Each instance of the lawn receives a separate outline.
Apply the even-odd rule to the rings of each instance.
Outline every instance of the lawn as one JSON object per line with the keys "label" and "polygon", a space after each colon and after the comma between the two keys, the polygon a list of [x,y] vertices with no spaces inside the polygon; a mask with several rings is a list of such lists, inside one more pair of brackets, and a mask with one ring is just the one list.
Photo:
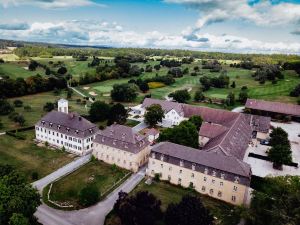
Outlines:
{"label": "lawn", "polygon": [[[124,176],[130,172],[120,168],[113,165],[110,165],[100,161],[93,160],[87,164],[66,177],[63,178],[53,184],[50,196],[50,199],[55,201],[62,202],[67,202],[75,206],[71,209],[77,208],[75,209],[82,208],[79,202],[79,193],[82,189],[88,185],[96,185],[96,186],[101,194],[107,194],[106,191],[113,187],[113,185],[124,177]],[[50,189],[46,188],[44,192],[46,193]],[[101,196],[102,199],[105,196]]]}
{"label": "lawn", "polygon": [[19,64],[15,62],[8,62],[0,64],[0,76],[9,76],[10,78],[15,79],[19,77],[25,78],[38,74],[44,75],[44,70],[40,68],[39,68],[35,71],[30,71],[22,67],[26,67],[27,65],[23,64],[25,63]]}
{"label": "lawn", "polygon": [[33,140],[34,136],[34,130],[30,130],[32,131],[21,132],[26,136],[26,140],[19,140],[13,137],[6,135],[0,135],[0,164],[4,165],[8,164],[13,166],[17,169],[24,173],[27,178],[29,182],[32,182],[32,173],[37,171],[39,179],[47,175],[68,163],[72,161],[74,156],[68,154],[61,151],[56,150],[52,150],[40,147],[34,144]]}
{"label": "lawn", "polygon": [[[23,102],[23,106],[27,105],[31,106],[31,111],[26,111],[24,107],[16,108],[15,107],[15,111],[23,115],[26,121],[24,126],[31,126],[35,124],[42,116],[47,113],[43,111],[43,107],[46,102],[55,102],[62,97],[66,99],[66,92],[63,91],[60,95],[54,95],[53,92],[46,92],[33,95],[29,95],[21,97],[14,98],[10,98],[9,101],[13,104],[14,100],[19,99]],[[87,114],[88,111],[83,104],[77,104],[76,101],[77,98],[83,98],[77,96],[75,92],[70,100],[69,98],[69,111],[73,111],[77,112],[81,114]],[[0,131],[20,128],[20,126],[9,119],[8,116],[0,116],[0,119],[4,126]]]}
{"label": "lawn", "polygon": [[[150,185],[145,184],[145,181],[143,181],[132,191],[131,195],[139,191],[148,191],[153,194],[159,199],[161,200],[162,205],[162,210],[165,211],[169,203],[178,203],[184,195],[188,194],[195,195],[200,197],[203,203],[211,212],[215,218],[217,218],[216,224],[225,225],[237,225],[240,219],[237,209],[235,211],[235,207],[226,203],[220,201],[201,194],[195,192],[195,191],[172,185],[165,182],[154,182]],[[115,225],[114,221],[116,221],[115,216],[113,212],[107,217],[106,225]]]}

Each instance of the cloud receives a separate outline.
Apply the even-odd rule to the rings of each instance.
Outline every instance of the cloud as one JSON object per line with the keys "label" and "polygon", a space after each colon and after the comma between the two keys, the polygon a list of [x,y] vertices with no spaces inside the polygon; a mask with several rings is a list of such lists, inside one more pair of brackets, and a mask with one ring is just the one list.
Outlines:
{"label": "cloud", "polygon": [[268,0],[260,1],[238,0],[232,0],[228,1],[220,0],[164,0],[165,2],[170,3],[181,4],[198,11],[200,15],[198,21],[196,22],[195,29],[200,29],[204,26],[209,24],[221,22],[229,20],[241,20],[248,21],[260,26],[271,26],[291,24],[300,24],[300,5],[295,3],[282,2],[272,3],[273,1]]}
{"label": "cloud", "polygon": [[29,29],[30,26],[26,23],[15,23],[3,24],[4,23],[0,24],[0,30],[25,30]]}
{"label": "cloud", "polygon": [[[186,49],[210,51],[238,52],[247,53],[293,53],[300,54],[300,43],[280,42],[266,42],[225,34],[219,35],[215,35],[198,31],[194,31],[191,35],[189,29],[177,35],[170,35],[155,31],[142,33],[126,30],[120,25],[116,23],[110,23],[105,21],[83,20],[71,20],[73,21],[49,22],[36,22],[28,25],[28,29],[5,29],[1,30],[1,38],[8,39],[67,44],[88,45],[102,45],[116,47],[147,47],[156,48],[179,49]],[[5,28],[5,23],[1,25]]]}
{"label": "cloud", "polygon": [[292,31],[291,34],[296,35],[300,35],[300,29],[299,29]]}
{"label": "cloud", "polygon": [[49,9],[56,9],[67,8],[76,7],[93,6],[91,5],[104,7],[106,5],[97,3],[91,0],[0,0],[0,2],[4,8],[10,7],[13,6],[15,7],[25,5],[37,6],[37,7]]}

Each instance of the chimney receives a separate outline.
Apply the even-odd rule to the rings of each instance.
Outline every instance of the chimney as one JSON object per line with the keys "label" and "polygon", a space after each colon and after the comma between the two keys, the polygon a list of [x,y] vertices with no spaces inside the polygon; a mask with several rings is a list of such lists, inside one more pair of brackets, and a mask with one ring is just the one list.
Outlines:
{"label": "chimney", "polygon": [[68,114],[68,101],[64,99],[60,99],[58,102],[58,111],[61,112]]}

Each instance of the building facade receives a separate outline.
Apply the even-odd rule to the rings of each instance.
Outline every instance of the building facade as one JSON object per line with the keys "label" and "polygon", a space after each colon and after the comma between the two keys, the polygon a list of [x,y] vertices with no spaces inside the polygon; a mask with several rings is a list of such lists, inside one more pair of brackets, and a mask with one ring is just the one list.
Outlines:
{"label": "building facade", "polygon": [[93,141],[94,145],[93,155],[98,159],[103,161],[109,164],[114,164],[122,168],[136,172],[138,171],[138,169],[148,162],[148,158],[150,153],[150,143],[147,137],[143,135],[137,133],[130,127],[125,126],[116,124],[114,124],[99,132],[96,137]]}
{"label": "building facade", "polygon": [[164,180],[176,185],[180,185],[186,188],[188,187],[193,188],[198,192],[209,196],[235,205],[239,205],[243,204],[247,201],[248,191],[250,185],[251,175],[251,170],[249,165],[234,157],[222,155],[217,153],[212,153],[167,142],[163,142],[156,145],[152,148],[148,164],[147,175],[153,178],[156,174],[159,175],[161,180]]}
{"label": "building facade", "polygon": [[35,133],[36,141],[41,142],[47,143],[51,146],[62,149],[77,155],[84,155],[92,152],[93,148],[93,140],[98,130],[97,126],[79,115],[75,113],[68,113],[68,101],[63,99],[58,101],[58,111],[52,111],[45,115],[35,126]]}

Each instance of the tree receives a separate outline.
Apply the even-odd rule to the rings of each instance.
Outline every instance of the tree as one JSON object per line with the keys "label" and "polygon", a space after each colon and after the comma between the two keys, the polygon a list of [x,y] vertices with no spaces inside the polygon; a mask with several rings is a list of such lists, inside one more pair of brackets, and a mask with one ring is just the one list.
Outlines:
{"label": "tree", "polygon": [[92,102],[89,112],[90,119],[94,122],[99,121],[103,121],[108,119],[110,111],[110,107],[107,103],[100,101],[95,101],[93,104]]}
{"label": "tree", "polygon": [[113,86],[113,90],[111,92],[111,97],[114,101],[125,102],[129,102],[134,100],[137,96],[136,88],[135,85],[131,84],[116,84]]}
{"label": "tree", "polygon": [[98,202],[100,195],[99,191],[96,185],[89,185],[85,187],[79,192],[79,201],[81,205],[86,206],[90,206]]}
{"label": "tree", "polygon": [[17,107],[22,107],[23,106],[23,102],[20,100],[18,99],[14,101],[14,106]]}
{"label": "tree", "polygon": [[74,91],[70,88],[68,88],[67,93],[67,97],[68,99],[72,98],[73,92]]}
{"label": "tree", "polygon": [[126,121],[127,115],[127,111],[123,105],[119,103],[118,103],[114,105],[110,108],[110,109],[108,117],[108,125],[110,125],[114,123],[115,122],[119,124],[124,124]]}
{"label": "tree", "polygon": [[[21,224],[23,225],[32,224],[36,224],[35,221],[34,214],[37,208],[40,204],[40,197],[37,191],[28,183],[26,181],[25,177],[15,170],[10,166],[6,166],[0,165],[0,224],[7,225],[17,225]],[[27,220],[30,223],[26,223]]]}
{"label": "tree", "polygon": [[278,127],[273,129],[270,135],[271,139],[270,140],[271,149],[268,151],[268,155],[270,159],[273,163],[273,167],[276,169],[282,169],[282,165],[284,164],[288,164],[292,162],[292,155],[290,143],[288,139],[288,135],[282,128]]}
{"label": "tree", "polygon": [[168,207],[165,214],[165,221],[166,225],[213,225],[214,219],[209,210],[205,208],[199,197],[196,197],[188,195],[183,197],[181,201],[177,204],[171,203]]}
{"label": "tree", "polygon": [[198,102],[205,100],[205,96],[202,91],[203,90],[197,90],[194,97],[194,100]]}
{"label": "tree", "polygon": [[120,219],[123,225],[154,225],[158,220],[162,218],[161,203],[154,195],[146,191],[139,191],[134,196],[130,196],[123,192],[119,192],[119,198],[114,206],[114,210]]}
{"label": "tree", "polygon": [[234,89],[236,86],[236,84],[234,80],[230,86]]}
{"label": "tree", "polygon": [[14,213],[10,219],[9,221],[9,225],[30,225],[29,220],[21,214],[19,213]]}
{"label": "tree", "polygon": [[53,110],[54,110],[55,106],[55,104],[51,102],[48,102],[44,105],[43,109],[44,111],[49,112]]}
{"label": "tree", "polygon": [[148,91],[149,90],[149,86],[147,82],[143,81],[138,85],[140,89],[140,90],[144,93]]}
{"label": "tree", "polygon": [[184,121],[179,124],[180,125],[173,127],[175,128],[168,128],[162,131],[160,134],[158,141],[167,141],[178,144],[194,148],[198,148],[199,146],[198,137],[199,139],[198,131],[195,125],[192,123],[188,121]]}
{"label": "tree", "polygon": [[24,126],[24,125],[26,121],[23,115],[19,114],[16,116],[15,115],[14,121],[20,125],[20,126]]}
{"label": "tree", "polygon": [[204,76],[200,78],[200,82],[202,86],[204,91],[205,91],[209,90],[211,86],[211,82],[209,77],[205,76]]}
{"label": "tree", "polygon": [[277,177],[265,177],[261,183],[260,188],[252,193],[252,198],[249,213],[250,215],[248,219],[249,224],[254,225],[264,225],[268,224],[277,225],[289,225],[287,224],[293,225],[300,224],[300,218],[299,214],[300,208],[300,176],[279,176]]}
{"label": "tree", "polygon": [[195,116],[191,116],[188,121],[192,123],[196,126],[197,130],[199,130],[202,124],[203,120],[201,117],[202,116],[193,115]]}
{"label": "tree", "polygon": [[230,92],[227,97],[226,100],[226,105],[229,106],[233,106],[235,103],[235,96],[233,92]]}
{"label": "tree", "polygon": [[67,68],[63,66],[59,68],[57,72],[58,74],[63,75],[67,73]]}
{"label": "tree", "polygon": [[156,125],[158,124],[156,123],[161,123],[163,118],[164,118],[164,112],[160,104],[154,104],[150,106],[145,110],[147,110],[144,116],[145,122],[146,123],[152,127]]}
{"label": "tree", "polygon": [[239,94],[239,101],[244,104],[245,104],[248,98],[248,93],[247,89],[242,90],[244,89],[242,89]]}
{"label": "tree", "polygon": [[12,105],[5,99],[0,99],[0,115],[7,115],[14,111],[14,109]]}
{"label": "tree", "polygon": [[180,103],[185,103],[189,100],[190,100],[191,97],[188,91],[189,90],[184,89],[186,90],[178,90],[172,93],[171,93],[170,97],[173,97],[174,100]]}

